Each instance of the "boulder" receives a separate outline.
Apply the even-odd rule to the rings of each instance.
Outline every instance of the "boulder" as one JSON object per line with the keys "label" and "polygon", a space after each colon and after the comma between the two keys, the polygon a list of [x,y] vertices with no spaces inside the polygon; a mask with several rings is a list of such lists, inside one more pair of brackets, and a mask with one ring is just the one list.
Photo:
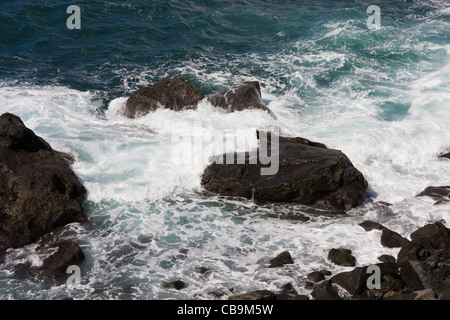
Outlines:
{"label": "boulder", "polygon": [[74,265],[80,265],[85,259],[82,249],[74,241],[68,240],[61,240],[47,247],[42,248],[37,252],[44,252],[46,251],[57,250],[49,256],[43,260],[43,264],[39,267],[31,267],[30,270],[33,273],[52,278],[57,279],[61,278],[66,275],[67,270],[69,266]]}
{"label": "boulder", "polygon": [[33,242],[56,228],[75,222],[81,223],[87,220],[83,215],[83,206],[85,190],[75,174],[64,160],[51,148],[49,144],[24,125],[20,118],[12,114],[7,113],[0,116],[0,253],[10,247],[16,248]]}
{"label": "boulder", "polygon": [[160,108],[164,108],[177,111],[189,109],[196,109],[198,102],[205,97],[198,89],[181,78],[166,78],[148,87],[142,88],[133,93],[128,99],[126,103],[125,108],[120,111],[122,114],[130,118],[135,118],[143,116]]}
{"label": "boulder", "polygon": [[369,220],[367,220],[363,222],[358,225],[360,226],[366,230],[368,232],[374,230],[382,230],[386,228],[381,224],[377,222]]}
{"label": "boulder", "polygon": [[447,248],[450,243],[450,230],[445,227],[441,222],[435,222],[437,223],[429,224],[420,228],[414,232],[410,235],[413,242],[414,241],[418,241],[421,239],[425,239],[429,241],[433,248],[438,249],[443,249]]}
{"label": "boulder", "polygon": [[387,228],[384,228],[382,232],[381,239],[381,243],[384,247],[393,248],[400,248],[409,243],[409,242],[410,241],[403,237],[399,234]]}
{"label": "boulder", "polygon": [[439,155],[439,158],[446,159],[450,159],[450,152],[449,152],[447,153],[446,153]]}
{"label": "boulder", "polygon": [[258,81],[248,81],[227,90],[209,95],[208,94],[207,99],[213,106],[221,108],[229,112],[240,111],[248,109],[258,109],[266,111],[272,114],[270,110],[264,103],[261,96],[261,92],[260,85]]}
{"label": "boulder", "polygon": [[417,197],[426,196],[431,198],[436,201],[435,204],[445,203],[446,202],[450,201],[450,186],[431,186],[429,187],[428,187],[423,191],[417,195]]}
{"label": "boulder", "polygon": [[181,290],[187,287],[187,286],[183,281],[179,280],[174,280],[176,281],[167,282],[163,283],[163,288],[166,289],[170,289]]}
{"label": "boulder", "polygon": [[396,262],[396,258],[390,255],[387,255],[385,254],[378,257],[379,262],[380,261],[386,263],[394,263]]}
{"label": "boulder", "polygon": [[270,268],[281,267],[285,265],[286,264],[293,264],[294,262],[292,258],[290,253],[287,251],[285,251],[281,253],[276,257],[274,259],[270,260],[270,265],[267,267]]}
{"label": "boulder", "polygon": [[328,258],[330,261],[337,265],[344,266],[355,266],[356,264],[356,259],[351,253],[353,252],[350,250],[341,248],[337,249],[334,248],[329,251]]}
{"label": "boulder", "polygon": [[[331,283],[337,284],[343,288],[351,295],[358,295],[367,289],[367,281],[372,274],[373,273],[368,272],[368,266],[355,268],[353,271],[339,273],[330,279]],[[399,274],[398,268],[396,264],[390,263],[382,263],[376,264],[380,269],[380,274],[381,280],[384,276],[388,275],[394,278],[398,278]]]}
{"label": "boulder", "polygon": [[311,272],[313,273],[308,274],[307,279],[312,282],[315,283],[325,280],[325,276],[322,272],[318,271]]}
{"label": "boulder", "polygon": [[325,280],[317,285],[312,292],[311,295],[315,300],[342,300],[342,299],[338,294],[336,290],[334,289],[330,280]]}
{"label": "boulder", "polygon": [[[313,143],[303,138],[293,138],[279,137],[279,146],[278,150],[271,150],[272,143],[268,143],[267,154],[274,155],[278,151],[278,158],[273,157],[273,162],[278,161],[278,170],[273,174],[262,175],[262,169],[267,168],[259,162],[255,164],[250,164],[249,159],[253,159],[257,156],[256,152],[248,152],[244,154],[234,154],[226,159],[233,158],[235,162],[222,164],[216,161],[208,166],[203,173],[200,184],[208,191],[225,196],[237,196],[260,201],[296,203],[328,209],[348,210],[357,206],[362,203],[366,196],[367,183],[362,174],[354,167],[350,161],[341,151],[328,149],[324,145]],[[237,159],[245,159],[244,164],[239,164]],[[275,164],[271,163],[272,168]]]}

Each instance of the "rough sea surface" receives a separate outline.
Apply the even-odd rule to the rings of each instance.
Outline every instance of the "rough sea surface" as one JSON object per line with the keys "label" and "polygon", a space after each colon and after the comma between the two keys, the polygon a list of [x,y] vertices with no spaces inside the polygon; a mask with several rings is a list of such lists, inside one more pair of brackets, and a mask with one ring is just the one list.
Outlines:
{"label": "rough sea surface", "polygon": [[[58,150],[72,153],[76,159],[73,169],[88,190],[85,211],[91,223],[67,225],[48,236],[75,240],[85,252],[86,260],[81,267],[81,286],[68,289],[65,280],[53,281],[28,274],[17,264],[28,262],[38,266],[43,261],[35,252],[36,244],[9,251],[0,269],[0,299],[59,299],[70,296],[76,299],[227,299],[229,295],[260,289],[277,291],[289,281],[300,294],[311,294],[305,287],[307,273],[326,268],[334,273],[352,269],[333,265],[327,259],[328,249],[344,247],[352,250],[359,266],[375,263],[381,254],[397,255],[397,250],[381,247],[379,231],[367,232],[357,224],[367,219],[375,220],[406,237],[417,228],[431,221],[444,220],[450,224],[450,204],[433,206],[433,200],[414,196],[430,185],[450,185],[450,162],[436,158],[441,153],[450,151],[450,4],[447,0],[343,1],[184,0],[170,1],[73,1],[81,10],[81,30],[69,30],[66,25],[68,2],[58,0],[28,1],[19,0],[0,2],[0,113],[11,112],[21,117],[25,124]],[[252,136],[256,129],[276,129],[289,136],[299,136],[324,143],[330,148],[342,150],[369,182],[367,202],[343,216],[334,216],[298,205],[262,204],[243,199],[214,196],[203,192],[199,178],[207,164],[208,154],[202,164],[174,164],[170,156],[179,142],[175,137],[209,136],[220,131]],[[197,111],[178,112],[161,110],[138,119],[126,119],[116,113],[133,91],[166,77],[182,77],[207,94],[225,89],[247,80],[260,80],[263,98],[277,119],[262,111],[250,110],[227,114],[203,102]],[[267,269],[267,262],[285,249],[290,251],[296,263],[282,268]],[[381,8],[381,28],[368,29],[366,9],[374,3]],[[184,290],[165,289],[163,283],[181,279],[188,285]],[[379,210],[376,201],[392,202],[391,210]],[[284,217],[300,213],[310,218],[307,222]],[[194,123],[202,121],[202,130],[194,133]],[[211,269],[210,273],[200,274],[200,267]]]}

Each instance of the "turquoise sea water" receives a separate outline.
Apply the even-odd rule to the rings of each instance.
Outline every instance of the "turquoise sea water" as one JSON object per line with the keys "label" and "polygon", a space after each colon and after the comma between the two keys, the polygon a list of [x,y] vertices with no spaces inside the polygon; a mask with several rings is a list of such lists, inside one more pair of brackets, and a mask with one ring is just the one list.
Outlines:
{"label": "turquoise sea water", "polygon": [[[329,248],[341,246],[352,249],[360,265],[372,263],[383,253],[396,254],[395,249],[382,248],[377,232],[367,233],[356,224],[365,219],[377,220],[406,236],[414,229],[429,221],[450,219],[448,206],[431,207],[431,201],[413,197],[429,185],[449,185],[450,179],[449,162],[435,159],[441,152],[450,151],[450,3],[444,0],[408,1],[185,1],[80,1],[75,3],[63,1],[13,1],[0,3],[0,113],[11,112],[21,117],[26,125],[48,141],[54,148],[74,154],[77,160],[73,168],[89,191],[85,207],[90,223],[81,226],[76,224],[57,230],[52,236],[77,240],[86,255],[80,287],[72,290],[62,281],[56,282],[27,275],[17,265],[17,261],[39,264],[43,258],[36,255],[34,245],[11,251],[0,268],[0,299],[56,299],[68,296],[81,299],[225,299],[231,294],[260,289],[278,290],[288,281],[301,293],[310,294],[304,286],[308,272],[325,268],[337,272],[346,269],[329,264],[326,258]],[[190,136],[195,121],[202,121],[204,135],[211,135],[218,130],[238,129],[249,135],[257,128],[277,128],[287,135],[305,137],[344,151],[369,182],[368,202],[343,217],[333,217],[290,205],[264,205],[241,199],[230,199],[205,194],[200,187],[200,175],[206,165],[175,165],[169,157],[174,147],[173,136]],[[260,80],[264,100],[276,115],[276,120],[262,112],[252,110],[225,115],[204,102],[198,110],[177,113],[163,110],[137,120],[126,119],[114,113],[133,91],[163,78],[183,76],[207,95],[247,80]],[[296,264],[282,269],[266,269],[264,264],[283,250],[290,250]],[[81,30],[68,30],[66,8],[73,3],[81,8]],[[368,29],[366,9],[375,3],[381,9],[381,28]],[[302,212],[311,218],[307,223],[276,218],[292,212]],[[189,286],[179,291],[163,288],[163,282],[182,279]],[[394,203],[389,216],[372,205],[375,200]],[[205,266],[214,272],[205,276],[197,270]]]}

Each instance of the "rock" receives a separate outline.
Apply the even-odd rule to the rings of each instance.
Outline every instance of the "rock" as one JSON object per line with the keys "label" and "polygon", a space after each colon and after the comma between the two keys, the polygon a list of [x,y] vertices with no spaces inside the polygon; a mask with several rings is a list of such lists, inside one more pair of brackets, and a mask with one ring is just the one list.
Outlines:
{"label": "rock", "polygon": [[187,286],[184,282],[180,280],[175,280],[177,281],[168,282],[164,283],[163,286],[164,289],[170,289],[181,290],[187,287]]}
{"label": "rock", "polygon": [[325,275],[319,271],[316,271],[311,273],[307,275],[308,280],[314,283],[316,283],[325,280]]}
{"label": "rock", "polygon": [[256,291],[250,292],[240,295],[231,296],[227,299],[230,300],[249,300],[256,301],[273,300],[277,300],[277,295],[273,292],[266,290],[258,290]]}
{"label": "rock", "polygon": [[367,220],[363,222],[358,225],[360,226],[366,230],[368,232],[376,229],[377,230],[382,230],[386,228],[381,224],[377,222],[369,220]]}
{"label": "rock", "polygon": [[437,291],[437,295],[440,301],[441,300],[450,300],[450,280],[448,277],[440,286]]}
{"label": "rock", "polygon": [[401,279],[403,283],[415,290],[423,290],[427,288],[431,287],[431,283],[429,283],[428,278],[429,269],[423,264],[419,261],[414,259],[408,259],[406,260],[402,260],[399,265],[401,269]]}
{"label": "rock", "polygon": [[74,241],[68,240],[61,240],[50,246],[45,248],[42,248],[38,251],[48,251],[56,248],[56,252],[55,252],[43,260],[42,266],[38,267],[31,267],[30,270],[33,273],[52,278],[57,279],[61,278],[66,275],[67,270],[69,266],[74,265],[80,265],[85,259],[82,249]]}
{"label": "rock", "polygon": [[140,89],[133,93],[128,99],[124,109],[119,112],[130,118],[135,118],[143,116],[160,108],[164,108],[177,111],[189,109],[196,109],[198,102],[205,97],[198,89],[181,78],[167,78],[158,82],[151,86]]}
{"label": "rock", "polygon": [[[237,158],[244,154],[234,154],[234,162],[225,164],[213,163],[206,168],[201,179],[201,184],[207,191],[226,196],[234,196],[243,197],[257,201],[281,202],[296,203],[328,209],[348,210],[361,204],[365,198],[367,183],[362,174],[354,167],[350,161],[341,151],[328,149],[324,147],[312,146],[301,138],[293,138],[279,137],[279,164],[278,171],[272,175],[261,175],[261,169],[265,167],[260,164],[249,164],[249,157],[256,157],[256,151],[245,154],[245,164],[237,164]],[[268,154],[272,154],[271,143],[268,143]]]}
{"label": "rock", "polygon": [[380,255],[382,256],[378,257],[378,260],[385,263],[394,263],[396,262],[396,258],[390,255]]}
{"label": "rock", "polygon": [[85,190],[75,174],[64,160],[41,138],[35,135],[33,131],[27,128],[18,116],[7,113],[0,116],[0,252],[10,247],[16,248],[33,242],[56,228],[75,222],[81,223],[87,220],[83,215],[83,206]]}
{"label": "rock", "polygon": [[292,258],[290,253],[288,251],[284,251],[275,258],[271,260],[270,261],[270,265],[267,267],[270,268],[281,267],[286,264],[293,264],[294,262]]}
{"label": "rock", "polygon": [[417,295],[414,298],[414,300],[435,300],[436,298],[434,291],[431,289],[426,289],[424,290],[420,291],[416,291],[413,293]]}
{"label": "rock", "polygon": [[75,157],[71,154],[59,151],[53,150],[55,154],[59,156],[61,158],[69,165],[73,165],[75,162]]}
{"label": "rock", "polygon": [[204,267],[200,267],[199,270],[200,273],[203,274],[209,274],[213,271],[211,269]]}
{"label": "rock", "polygon": [[388,296],[387,294],[382,298],[385,300],[415,300],[417,294],[413,292],[405,292],[403,293],[390,293]]}
{"label": "rock", "polygon": [[207,100],[215,107],[219,107],[229,112],[240,111],[248,109],[258,109],[266,111],[272,114],[270,110],[264,103],[261,97],[261,92],[260,85],[258,81],[249,81],[241,84],[230,89],[217,93],[212,94],[207,96]]}
{"label": "rock", "polygon": [[445,153],[438,156],[440,158],[450,159],[450,152],[446,153]]}
{"label": "rock", "polygon": [[[331,283],[337,284],[343,288],[351,295],[358,295],[367,289],[367,281],[372,274],[373,273],[368,272],[368,266],[355,268],[353,271],[339,273],[330,279]],[[388,263],[383,263],[379,264],[375,264],[380,268],[380,277],[382,278],[386,275],[396,278],[399,272],[396,264]]]}
{"label": "rock", "polygon": [[352,255],[351,254],[351,250],[345,249],[331,249],[328,255],[328,259],[335,264],[342,266],[355,266],[356,264],[356,258]]}
{"label": "rock", "polygon": [[429,241],[433,248],[438,249],[445,249],[450,243],[450,230],[445,227],[441,222],[435,222],[437,223],[429,224],[420,228],[414,232],[410,235],[412,240],[413,241],[417,241],[420,239],[425,239]]}
{"label": "rock", "polygon": [[309,300],[309,297],[304,295],[299,295],[291,283],[288,283],[282,286],[282,290],[280,292],[276,294],[277,298],[277,300]]}
{"label": "rock", "polygon": [[393,248],[400,248],[409,243],[409,242],[410,241],[403,237],[399,234],[387,228],[384,228],[382,232],[381,239],[381,243],[384,247]]}
{"label": "rock", "polygon": [[417,197],[426,196],[430,197],[435,200],[438,201],[434,204],[438,204],[442,202],[446,202],[450,201],[450,186],[430,186],[432,187],[428,187],[423,191],[417,195]]}
{"label": "rock", "polygon": [[315,300],[342,300],[342,299],[334,289],[330,280],[326,280],[317,285],[312,292],[311,295]]}

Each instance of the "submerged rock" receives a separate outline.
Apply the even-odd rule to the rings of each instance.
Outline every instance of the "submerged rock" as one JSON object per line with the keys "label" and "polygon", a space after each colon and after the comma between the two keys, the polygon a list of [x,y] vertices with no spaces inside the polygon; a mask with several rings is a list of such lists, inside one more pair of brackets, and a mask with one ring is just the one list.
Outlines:
{"label": "submerged rock", "polygon": [[85,189],[67,163],[51,148],[49,144],[24,125],[20,118],[12,114],[7,113],[0,116],[0,253],[10,247],[16,248],[33,242],[58,227],[75,222],[83,222],[87,220],[83,215],[83,205]]}
{"label": "submerged rock", "polygon": [[66,273],[69,266],[74,265],[80,265],[85,259],[82,249],[74,241],[68,240],[61,240],[56,243],[49,246],[41,249],[40,251],[46,251],[56,249],[56,251],[45,259],[44,258],[42,266],[36,268],[30,268],[30,272],[56,279],[63,277]]}
{"label": "submerged rock", "polygon": [[[279,137],[279,150],[273,150],[268,146],[268,154],[272,155],[279,151],[278,159],[274,158],[272,166],[280,165],[278,169],[274,175],[262,175],[262,169],[266,167],[259,162],[251,165],[249,159],[256,157],[256,153],[234,154],[234,162],[222,164],[215,162],[206,168],[201,179],[202,186],[208,191],[227,196],[239,196],[258,201],[285,202],[297,203],[324,208],[343,210],[347,210],[355,207],[362,203],[365,198],[367,183],[362,174],[354,167],[350,161],[341,151],[328,149],[324,145],[313,143],[303,138],[293,138]],[[245,164],[238,164],[237,158],[245,159]]]}
{"label": "submerged rock", "polygon": [[356,264],[356,258],[352,255],[352,251],[348,249],[338,248],[340,249],[332,249],[329,251],[328,258],[330,261],[337,265],[344,266],[355,266]]}
{"label": "submerged rock", "polygon": [[382,230],[386,228],[381,224],[377,222],[369,220],[367,220],[363,222],[359,224],[359,225],[367,231],[378,230]]}
{"label": "submerged rock", "polygon": [[261,92],[260,85],[258,81],[249,81],[241,84],[230,89],[217,93],[212,94],[207,96],[207,100],[215,107],[219,107],[229,112],[240,111],[248,109],[258,109],[266,111],[271,113],[270,109],[265,105],[261,97]]}
{"label": "submerged rock", "polygon": [[124,109],[119,112],[130,118],[135,118],[143,116],[160,108],[164,108],[177,111],[189,109],[196,109],[198,102],[205,97],[198,89],[181,78],[167,78],[158,82],[151,86],[140,89],[133,93],[128,99]]}
{"label": "submerged rock", "polygon": [[270,259],[270,264],[268,267],[268,268],[272,268],[281,267],[287,264],[293,264],[294,262],[291,256],[291,254],[287,251],[281,252],[278,256],[271,260]]}
{"label": "submerged rock", "polygon": [[450,201],[450,186],[431,186],[429,187],[428,187],[423,191],[417,195],[417,197],[426,196],[427,196],[435,200],[437,202],[434,204],[444,203]]}

